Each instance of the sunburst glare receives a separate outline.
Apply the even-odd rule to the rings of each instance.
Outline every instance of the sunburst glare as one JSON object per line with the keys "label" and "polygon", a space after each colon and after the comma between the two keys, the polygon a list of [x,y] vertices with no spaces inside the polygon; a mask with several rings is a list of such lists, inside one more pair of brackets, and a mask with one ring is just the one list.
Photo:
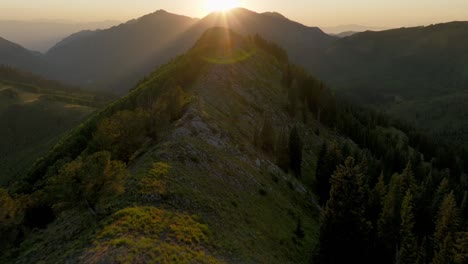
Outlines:
{"label": "sunburst glare", "polygon": [[208,0],[206,3],[206,8],[208,12],[220,11],[224,12],[229,11],[229,10],[239,6],[239,4],[240,4],[238,0]]}

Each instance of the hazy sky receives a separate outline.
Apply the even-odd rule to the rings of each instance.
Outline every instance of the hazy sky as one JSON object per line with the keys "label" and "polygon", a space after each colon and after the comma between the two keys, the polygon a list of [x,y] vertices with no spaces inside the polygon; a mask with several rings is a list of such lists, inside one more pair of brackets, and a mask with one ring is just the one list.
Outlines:
{"label": "hazy sky", "polygon": [[[468,0],[238,0],[238,5],[258,12],[269,11],[277,11],[292,19],[311,26],[330,26],[348,24],[358,24],[372,26],[380,26],[391,27],[420,25],[457,20],[468,20]],[[0,19],[16,19],[20,20],[39,19],[68,19],[84,21],[113,20],[124,21],[141,16],[159,9],[164,9],[170,12],[195,17],[204,17],[212,8],[210,3],[223,1],[205,0],[178,1],[174,0],[0,0]]]}

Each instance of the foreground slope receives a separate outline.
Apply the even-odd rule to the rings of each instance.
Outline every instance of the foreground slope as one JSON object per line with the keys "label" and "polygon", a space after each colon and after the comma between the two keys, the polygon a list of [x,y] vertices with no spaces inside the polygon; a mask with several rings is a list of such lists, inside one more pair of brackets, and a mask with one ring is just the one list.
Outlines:
{"label": "foreground slope", "polygon": [[[455,253],[465,254],[462,246],[468,210],[466,204],[468,197],[466,171],[468,159],[457,150],[441,144],[436,144],[420,133],[387,118],[337,99],[321,82],[290,63],[284,50],[260,37],[244,37],[223,27],[207,30],[188,53],[161,67],[146,78],[128,95],[87,120],[34,166],[24,179],[0,191],[1,207],[0,234],[8,239],[0,241],[2,260],[17,263],[44,262],[101,263],[309,263],[314,259],[319,263],[393,263],[400,258],[394,254],[402,245],[426,259],[439,258],[448,250],[447,258],[455,259]],[[449,222],[442,212],[446,207],[454,213]],[[445,236],[448,242],[428,245],[422,241],[437,241]],[[447,223],[456,223],[446,233],[442,228]],[[407,217],[400,221],[400,209]],[[414,207],[409,203],[414,192]]]}
{"label": "foreground slope", "polygon": [[62,134],[79,124],[91,113],[108,101],[105,96],[70,88],[55,82],[45,80],[33,75],[16,70],[12,68],[0,66],[0,121],[1,125],[0,136],[0,185],[5,185],[12,177],[24,174],[37,158],[43,155],[56,143]]}
{"label": "foreground slope", "polygon": [[[21,246],[16,261],[20,263],[41,260],[52,263],[66,260],[75,262],[84,261],[92,263],[118,262],[199,263],[305,263],[309,260],[317,238],[317,206],[309,189],[295,177],[282,171],[274,163],[273,153],[264,152],[254,146],[254,136],[267,116],[278,131],[291,129],[295,123],[283,109],[287,101],[282,81],[283,64],[250,40],[224,29],[215,29],[206,33],[189,53],[162,67],[147,78],[128,96],[117,102],[87,122],[35,167],[22,189],[54,197],[49,191],[60,176],[53,176],[54,168],[65,161],[76,160],[75,166],[87,162],[85,157],[98,150],[110,151],[112,158],[127,162],[129,174],[125,181],[125,194],[110,203],[81,207],[75,198],[74,205],[64,210],[55,202],[50,201],[59,217],[40,232],[33,232]],[[318,149],[320,140],[316,141],[312,131],[306,128],[303,133],[308,134],[307,149]],[[313,163],[304,166],[304,175],[311,174]],[[298,227],[306,236],[296,235]],[[77,181],[71,188],[80,189]],[[61,186],[56,192],[68,188]],[[68,170],[66,166],[58,171]],[[53,179],[44,178],[45,174]]]}

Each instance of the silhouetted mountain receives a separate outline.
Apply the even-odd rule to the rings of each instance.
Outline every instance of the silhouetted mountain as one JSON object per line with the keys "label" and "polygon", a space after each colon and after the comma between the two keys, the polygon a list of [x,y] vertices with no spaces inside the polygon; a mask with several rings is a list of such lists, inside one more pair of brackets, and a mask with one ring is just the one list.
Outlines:
{"label": "silhouetted mountain", "polygon": [[242,8],[237,8],[225,14],[216,12],[209,15],[200,21],[199,26],[204,30],[213,26],[225,26],[243,34],[251,35],[258,34],[265,38],[278,44],[285,48],[293,62],[300,64],[305,64],[309,61],[315,59],[315,55],[321,50],[332,43],[336,38],[328,35],[316,27],[308,27],[296,22],[292,21],[277,13],[258,13]]}
{"label": "silhouetted mountain", "polygon": [[118,24],[120,22],[114,21],[82,22],[62,20],[36,19],[38,20],[19,21],[15,20],[0,20],[0,36],[1,36],[13,42],[17,43],[30,50],[45,52],[58,42],[73,33],[83,30],[105,29]]}
{"label": "silhouetted mountain", "polygon": [[156,12],[109,29],[96,32],[87,32],[72,36],[59,43],[45,55],[54,70],[51,78],[82,86],[93,87],[123,93],[140,78],[150,72],[152,68],[166,62],[187,50],[206,29],[215,26],[227,26],[244,34],[260,34],[269,40],[277,42],[286,48],[294,62],[303,63],[313,58],[316,51],[323,48],[335,39],[323,33],[320,29],[308,27],[289,20],[276,13],[265,13],[261,14],[238,8],[226,14],[215,12],[200,20],[168,13],[162,10]]}
{"label": "silhouetted mountain", "polygon": [[176,15],[161,10],[156,12],[108,29],[94,32],[84,32],[70,37],[59,43],[46,54],[46,58],[51,65],[53,73],[50,77],[69,83],[90,87],[95,87],[121,93],[156,66],[167,61],[192,45],[194,43],[177,42],[178,37],[190,28],[198,20],[187,17]]}
{"label": "silhouetted mountain", "polygon": [[7,65],[29,71],[40,72],[44,66],[44,62],[41,54],[36,52],[30,51],[26,49],[19,45],[0,37],[0,65]]}
{"label": "silhouetted mountain", "polygon": [[352,24],[348,24],[350,25],[327,26],[319,27],[326,33],[334,35],[339,34],[343,32],[356,32],[375,31],[379,31],[391,29],[388,27],[384,27],[368,26]]}

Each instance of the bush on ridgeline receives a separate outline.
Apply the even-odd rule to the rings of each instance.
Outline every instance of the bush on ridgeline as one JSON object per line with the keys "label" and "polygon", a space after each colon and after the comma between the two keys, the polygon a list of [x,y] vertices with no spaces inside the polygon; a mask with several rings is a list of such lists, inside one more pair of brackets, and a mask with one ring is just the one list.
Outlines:
{"label": "bush on ridgeline", "polygon": [[49,179],[48,186],[48,193],[50,193],[54,202],[54,207],[59,210],[71,208],[76,206],[87,209],[94,215],[104,213],[107,205],[116,197],[124,193],[125,189],[125,181],[128,174],[125,164],[119,161],[111,160],[111,154],[108,152],[98,152],[86,157],[81,157],[65,165],[61,170],[59,174]]}
{"label": "bush on ridgeline", "polygon": [[0,250],[5,250],[9,246],[15,243],[19,236],[20,232],[17,227],[22,220],[22,211],[21,204],[17,200],[10,196],[10,195],[6,189],[0,188],[0,234],[2,234],[2,239],[0,239]]}
{"label": "bush on ridgeline", "polygon": [[135,151],[139,149],[146,139],[148,128],[148,113],[141,109],[133,111],[126,110],[117,112],[109,118],[105,118],[100,122],[98,123],[97,128],[94,134],[91,146],[91,152],[98,151],[109,151],[112,155],[113,158],[127,162],[130,160]]}

